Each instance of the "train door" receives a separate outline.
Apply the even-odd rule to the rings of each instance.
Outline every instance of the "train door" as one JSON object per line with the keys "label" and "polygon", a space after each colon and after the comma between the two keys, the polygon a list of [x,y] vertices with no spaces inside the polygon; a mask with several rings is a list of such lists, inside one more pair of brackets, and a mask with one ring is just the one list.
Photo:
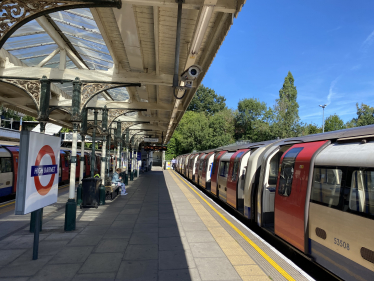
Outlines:
{"label": "train door", "polygon": [[206,154],[202,153],[198,158],[198,160],[196,164],[195,178],[195,182],[198,186],[200,184],[199,181],[200,183],[200,178],[202,173],[202,169],[203,167],[204,161]]}
{"label": "train door", "polygon": [[187,155],[185,158],[184,164],[184,168],[183,175],[188,178],[189,161],[189,158],[193,155]]}
{"label": "train door", "polygon": [[261,159],[264,157],[266,150],[270,145],[252,149],[251,147],[251,153],[248,161],[247,166],[244,184],[244,216],[249,219],[253,221],[255,220],[255,215],[257,212],[257,204],[256,204],[259,185],[260,180],[261,164]]}
{"label": "train door", "polygon": [[233,167],[230,163],[231,157],[235,154],[233,153],[226,153],[225,155],[221,157],[219,164],[218,185],[218,198],[224,202],[227,202],[227,183],[228,177],[233,168]]}
{"label": "train door", "polygon": [[239,150],[232,158],[234,163],[230,163],[233,167],[230,175],[229,173],[227,188],[227,195],[228,203],[235,208],[241,213],[244,214],[244,186],[247,164],[250,153],[249,149],[244,150]]}
{"label": "train door", "polygon": [[11,153],[4,148],[0,148],[0,197],[9,195],[12,193],[13,187],[13,178],[12,161],[12,157]]}
{"label": "train door", "polygon": [[208,190],[210,190],[210,182],[211,178],[212,168],[214,157],[214,152],[210,152],[205,156],[204,163],[202,169],[202,173],[200,181],[200,186]]}
{"label": "train door", "polygon": [[15,146],[11,146],[13,147],[5,147],[10,153],[11,154],[12,176],[12,183],[13,185],[11,194],[12,193],[16,193],[17,184],[18,166],[19,151],[19,147]]}
{"label": "train door", "polygon": [[213,163],[211,181],[211,192],[217,196],[218,196],[218,182],[219,166],[220,160],[223,155],[227,153],[227,151],[220,151],[215,154]]}
{"label": "train door", "polygon": [[281,167],[278,178],[275,196],[274,230],[277,235],[303,252],[305,249],[305,216],[304,218],[310,168],[310,163],[314,154],[328,141],[318,141],[309,143],[295,144],[282,155],[280,163]]}
{"label": "train door", "polygon": [[256,209],[257,221],[258,225],[274,233],[274,207],[275,193],[276,187],[279,168],[279,163],[282,155],[286,151],[293,145],[291,144],[280,146],[271,146],[265,153],[261,165],[260,177],[258,186],[257,195],[257,204]]}
{"label": "train door", "polygon": [[229,163],[229,173],[227,179],[227,203],[232,206],[232,207],[237,208],[237,190],[238,176],[239,172],[238,171],[240,164],[241,157],[242,157],[244,153],[249,150],[237,150],[231,157]]}

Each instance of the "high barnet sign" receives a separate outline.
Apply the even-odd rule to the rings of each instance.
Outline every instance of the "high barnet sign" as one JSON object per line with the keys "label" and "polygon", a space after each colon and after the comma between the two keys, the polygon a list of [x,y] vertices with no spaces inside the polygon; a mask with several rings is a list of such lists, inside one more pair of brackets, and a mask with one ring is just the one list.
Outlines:
{"label": "high barnet sign", "polygon": [[157,138],[144,138],[144,142],[153,142],[158,143],[159,141],[159,139]]}
{"label": "high barnet sign", "polygon": [[57,202],[58,188],[58,179],[60,156],[60,138],[28,131],[22,131],[20,139],[20,156],[18,169],[17,193],[15,215],[21,215],[26,214]]}

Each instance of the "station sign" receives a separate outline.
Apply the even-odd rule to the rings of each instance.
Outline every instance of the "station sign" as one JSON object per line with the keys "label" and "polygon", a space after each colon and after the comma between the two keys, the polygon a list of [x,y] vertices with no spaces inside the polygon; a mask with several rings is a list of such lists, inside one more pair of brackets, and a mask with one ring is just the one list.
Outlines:
{"label": "station sign", "polygon": [[144,138],[144,142],[151,142],[158,143],[159,141],[159,139],[157,138]]}
{"label": "station sign", "polygon": [[144,146],[144,150],[147,151],[165,151],[167,150],[167,146]]}
{"label": "station sign", "polygon": [[15,215],[24,215],[57,202],[59,173],[60,153],[61,138],[29,131],[22,131],[20,138],[20,145],[18,171],[17,192],[15,210]]}

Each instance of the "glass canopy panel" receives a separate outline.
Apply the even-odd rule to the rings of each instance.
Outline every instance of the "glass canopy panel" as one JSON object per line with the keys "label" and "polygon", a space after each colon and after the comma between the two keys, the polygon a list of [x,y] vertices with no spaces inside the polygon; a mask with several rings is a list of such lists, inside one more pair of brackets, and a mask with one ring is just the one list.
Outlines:
{"label": "glass canopy panel", "polygon": [[38,33],[45,33],[44,29],[35,21],[37,20],[33,20],[28,23],[22,26],[18,29],[12,34],[11,38],[14,37],[28,35]]}
{"label": "glass canopy panel", "polygon": [[130,97],[128,92],[126,88],[124,87],[119,87],[121,88],[117,88],[108,90],[106,91],[110,94],[114,101],[128,101]]}
{"label": "glass canopy panel", "polygon": [[27,65],[30,66],[36,66],[46,57],[51,53],[58,48],[57,44],[52,44],[50,45],[46,45],[35,47],[21,49],[10,51],[9,52],[16,57],[20,59]]}
{"label": "glass canopy panel", "polygon": [[64,34],[70,41],[76,50],[90,69],[107,70],[113,66],[113,60],[109,53],[104,41],[89,9],[76,9],[72,10],[57,12],[50,15],[51,17]]}

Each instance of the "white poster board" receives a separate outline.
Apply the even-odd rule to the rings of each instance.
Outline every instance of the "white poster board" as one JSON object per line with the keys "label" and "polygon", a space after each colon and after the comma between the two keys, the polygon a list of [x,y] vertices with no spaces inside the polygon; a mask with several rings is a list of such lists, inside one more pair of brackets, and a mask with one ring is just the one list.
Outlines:
{"label": "white poster board", "polygon": [[159,141],[159,139],[157,138],[144,138],[144,142],[153,142],[158,143]]}
{"label": "white poster board", "polygon": [[24,215],[57,202],[59,173],[60,153],[60,146],[61,142],[60,138],[38,133],[26,131],[21,131],[18,172],[17,189],[15,212],[16,215]]}

